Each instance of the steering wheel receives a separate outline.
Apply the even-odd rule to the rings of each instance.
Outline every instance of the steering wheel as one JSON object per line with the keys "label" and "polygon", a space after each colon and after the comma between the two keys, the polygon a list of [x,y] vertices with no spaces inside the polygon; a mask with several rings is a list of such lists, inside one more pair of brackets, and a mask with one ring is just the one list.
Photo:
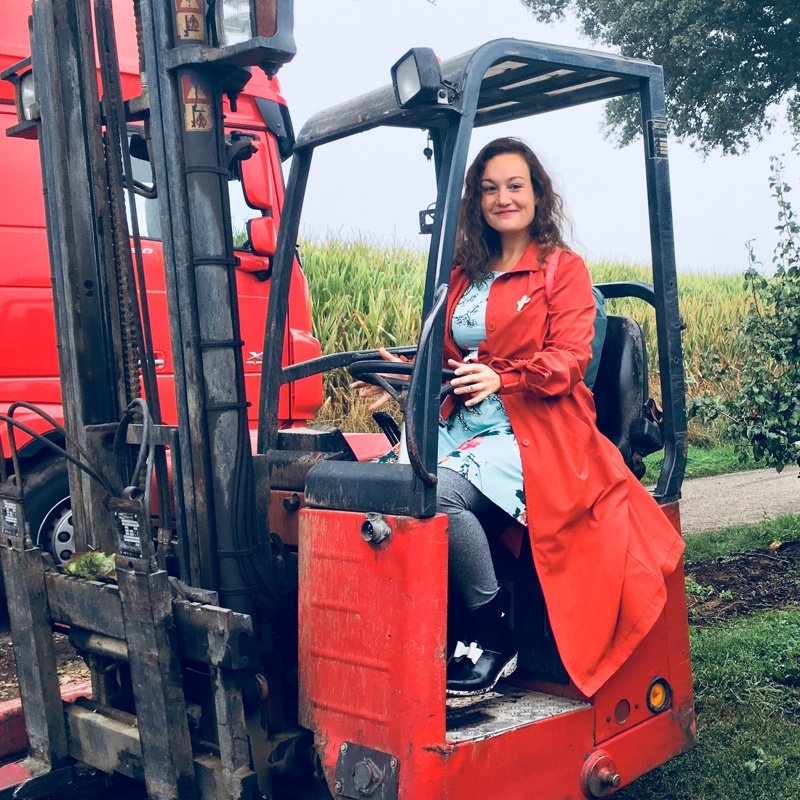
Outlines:
{"label": "steering wheel", "polygon": [[[385,390],[396,400],[400,401],[400,392],[410,386],[410,378],[415,365],[411,362],[397,362],[380,360],[372,360],[356,361],[349,365],[348,370],[354,379],[379,386]],[[440,400],[452,392],[455,388],[450,382],[455,376],[454,370],[448,369],[442,369],[442,382],[439,394]]]}
{"label": "steering wheel", "polygon": [[[402,397],[395,387],[402,376],[409,376],[407,402],[404,410],[408,457],[415,474],[428,486],[435,486],[438,480],[436,472],[429,472],[423,460],[417,429],[417,403],[426,399],[422,394],[421,372],[414,368],[431,356],[430,349],[435,322],[441,313],[445,312],[448,284],[441,284],[434,293],[431,307],[423,320],[417,350],[419,360],[416,365],[409,362],[396,362],[380,360],[358,361],[351,363],[349,367],[352,376],[383,388],[398,401]],[[451,370],[442,370],[443,383],[440,389],[440,398],[454,389],[449,382],[455,376]],[[389,375],[388,379],[382,376]]]}

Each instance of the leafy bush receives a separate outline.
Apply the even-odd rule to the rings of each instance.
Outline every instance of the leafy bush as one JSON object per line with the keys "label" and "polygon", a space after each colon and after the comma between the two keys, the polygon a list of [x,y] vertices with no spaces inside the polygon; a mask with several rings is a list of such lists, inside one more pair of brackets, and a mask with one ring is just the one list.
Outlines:
{"label": "leafy bush", "polygon": [[791,187],[785,182],[780,159],[772,158],[770,185],[778,206],[779,240],[773,256],[774,274],[767,278],[758,271],[755,254],[750,250],[751,267],[745,274],[745,289],[750,299],[749,308],[730,329],[730,335],[738,354],[736,361],[722,359],[718,353],[709,354],[703,365],[704,377],[716,385],[716,392],[707,391],[693,401],[692,412],[705,421],[724,418],[734,445],[743,461],[751,455],[757,461],[781,471],[787,463],[800,462],[800,225],[788,199]]}

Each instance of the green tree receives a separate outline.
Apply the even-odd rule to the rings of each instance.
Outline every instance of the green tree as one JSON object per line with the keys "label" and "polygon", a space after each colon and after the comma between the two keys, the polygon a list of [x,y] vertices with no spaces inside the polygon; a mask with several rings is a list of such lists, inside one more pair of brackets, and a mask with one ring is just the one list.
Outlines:
{"label": "green tree", "polygon": [[752,451],[753,458],[781,471],[786,464],[797,462],[800,466],[800,223],[787,197],[791,189],[784,179],[780,160],[773,157],[770,184],[777,202],[779,240],[773,256],[774,274],[767,278],[757,270],[755,256],[751,250],[751,267],[745,275],[745,287],[751,298],[749,309],[730,330],[738,354],[734,363],[724,363],[718,355],[710,356],[704,366],[704,377],[713,381],[717,388],[715,394],[707,393],[693,401],[692,411],[704,421],[724,418],[736,449],[744,461]]}
{"label": "green tree", "polygon": [[[746,151],[751,140],[760,140],[776,121],[783,107],[796,131],[800,134],[800,6],[797,0],[564,0],[521,0],[541,22],[551,22],[571,12],[580,20],[583,32],[591,39],[617,49],[622,55],[650,60],[664,67],[669,122],[674,135],[706,153],[715,148],[731,154]],[[639,135],[638,102],[630,97],[609,101],[605,115],[620,144],[627,144]]]}

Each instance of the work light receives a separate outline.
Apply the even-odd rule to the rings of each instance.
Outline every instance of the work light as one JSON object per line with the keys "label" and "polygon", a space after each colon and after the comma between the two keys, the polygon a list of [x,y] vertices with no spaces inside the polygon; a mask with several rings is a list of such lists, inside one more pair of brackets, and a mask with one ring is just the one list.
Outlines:
{"label": "work light", "polygon": [[38,138],[37,121],[40,115],[39,106],[37,102],[30,56],[0,72],[0,79],[9,81],[14,87],[16,112],[18,124],[8,129],[5,135],[26,138]]}
{"label": "work light", "polygon": [[404,108],[427,103],[448,102],[447,92],[442,83],[442,78],[438,60],[433,50],[429,48],[411,48],[391,69],[392,80],[398,104]]}
{"label": "work light", "polygon": [[219,43],[223,47],[241,43],[258,36],[270,38],[275,35],[277,28],[277,0],[217,0],[216,7],[216,20]]}
{"label": "work light", "polygon": [[31,70],[20,77],[17,89],[17,103],[18,115],[21,121],[30,121],[34,119],[39,115],[33,76],[33,71]]}
{"label": "work light", "polygon": [[[205,35],[198,35],[196,42],[189,37],[169,56],[172,68],[197,64],[209,65],[213,64],[243,67],[260,66],[270,75],[274,75],[280,67],[294,56],[296,49],[293,34],[293,0],[213,0],[209,41],[205,41]],[[178,29],[182,28],[181,16],[186,13],[178,9]],[[197,20],[193,20],[194,27],[199,26]]]}

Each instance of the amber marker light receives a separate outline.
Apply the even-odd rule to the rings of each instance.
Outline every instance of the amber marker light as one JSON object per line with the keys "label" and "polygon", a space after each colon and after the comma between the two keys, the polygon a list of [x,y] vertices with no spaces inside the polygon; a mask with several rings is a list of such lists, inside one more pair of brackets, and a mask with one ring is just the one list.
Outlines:
{"label": "amber marker light", "polygon": [[666,680],[662,678],[656,678],[651,683],[647,692],[647,705],[651,712],[658,713],[663,711],[669,706],[671,698],[671,690]]}

